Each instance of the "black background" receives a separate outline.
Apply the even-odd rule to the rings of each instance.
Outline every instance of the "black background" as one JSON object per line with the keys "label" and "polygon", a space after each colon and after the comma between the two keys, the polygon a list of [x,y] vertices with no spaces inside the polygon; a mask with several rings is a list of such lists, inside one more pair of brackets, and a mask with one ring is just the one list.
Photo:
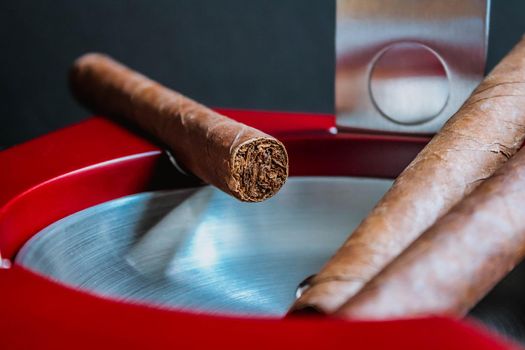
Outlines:
{"label": "black background", "polygon": [[[18,143],[87,117],[88,113],[70,97],[66,82],[67,69],[73,60],[84,52],[93,51],[105,52],[159,81],[211,106],[259,109],[324,112],[332,112],[333,95],[335,2],[327,0],[167,0],[144,1],[106,0],[79,1],[63,0],[47,1],[20,0],[0,2],[0,42],[2,46],[0,60],[0,148]],[[488,68],[492,67],[513,45],[525,30],[525,0],[493,0],[492,7]]]}

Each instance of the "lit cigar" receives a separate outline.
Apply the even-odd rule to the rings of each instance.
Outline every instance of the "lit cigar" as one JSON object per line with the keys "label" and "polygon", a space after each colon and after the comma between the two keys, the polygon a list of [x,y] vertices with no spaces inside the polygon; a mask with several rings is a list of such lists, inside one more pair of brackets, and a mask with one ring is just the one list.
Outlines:
{"label": "lit cigar", "polygon": [[426,315],[448,315],[458,317],[463,316],[484,296],[515,266],[525,257],[525,149],[523,149],[493,175],[441,218],[418,239],[375,277],[356,295],[347,302],[336,312],[337,316],[348,318],[382,319],[412,317]]}
{"label": "lit cigar", "polygon": [[310,286],[292,307],[292,312],[333,313],[360,290],[363,286],[448,210],[483,181],[490,176],[518,150],[525,137],[525,42],[523,39],[494,69],[484,80],[457,113],[446,123],[442,129],[408,166],[397,179],[392,187],[321,271],[310,282]]}
{"label": "lit cigar", "polygon": [[135,72],[104,55],[98,54],[87,54],[76,60],[71,70],[70,82],[73,93],[84,105],[97,113],[129,119],[164,143],[170,148],[178,162],[198,177],[241,200],[255,202],[264,200],[275,195],[285,182],[288,174],[288,157],[283,144],[276,139],[256,129],[230,119],[211,110],[206,107]]}

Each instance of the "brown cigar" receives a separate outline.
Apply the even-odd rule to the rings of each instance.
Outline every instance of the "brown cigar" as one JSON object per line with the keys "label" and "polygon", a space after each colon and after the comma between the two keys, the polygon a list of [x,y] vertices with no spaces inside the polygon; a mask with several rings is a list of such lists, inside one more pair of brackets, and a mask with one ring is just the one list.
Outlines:
{"label": "brown cigar", "polygon": [[500,280],[517,264],[525,257],[525,150],[524,148],[489,179],[484,182],[439,220],[354,296],[337,311],[335,315],[347,318],[364,318],[371,319],[400,318],[434,314],[444,314],[459,317],[463,316]]}
{"label": "brown cigar", "polygon": [[457,113],[446,123],[442,129],[401,174],[390,189],[317,276],[311,280],[310,286],[292,307],[292,313],[332,313],[357,292],[375,275],[442,215],[489,176],[517,151],[525,138],[525,40],[522,40],[494,69],[483,81]]}
{"label": "brown cigar", "polygon": [[276,139],[256,129],[227,118],[180,94],[163,86],[101,54],[87,54],[76,60],[71,70],[70,82],[73,93],[85,106],[96,112],[111,116],[127,118],[166,144],[172,151],[176,159],[187,169],[206,182],[241,200],[255,202],[264,200],[274,195],[286,181],[288,173],[288,157],[283,144]]}

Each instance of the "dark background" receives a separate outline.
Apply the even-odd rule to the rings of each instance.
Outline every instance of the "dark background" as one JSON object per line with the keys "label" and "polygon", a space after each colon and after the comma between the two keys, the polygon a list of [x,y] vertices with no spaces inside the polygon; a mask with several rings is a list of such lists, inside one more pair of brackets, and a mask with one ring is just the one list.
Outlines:
{"label": "dark background", "polygon": [[[335,0],[165,0],[147,1],[103,0],[81,1],[61,0],[47,1],[19,0],[0,2],[0,119],[0,148],[15,144],[85,118],[89,114],[69,96],[66,81],[67,68],[75,58],[87,51],[105,52],[159,81],[211,106],[318,112],[332,112],[333,102]],[[513,45],[525,30],[525,0],[494,0],[492,7],[488,68],[492,67]]]}

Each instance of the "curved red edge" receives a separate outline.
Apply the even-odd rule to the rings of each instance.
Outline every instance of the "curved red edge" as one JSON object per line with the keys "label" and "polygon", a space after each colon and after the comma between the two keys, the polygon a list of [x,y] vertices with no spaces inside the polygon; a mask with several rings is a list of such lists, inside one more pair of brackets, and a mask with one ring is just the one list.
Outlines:
{"label": "curved red edge", "polygon": [[[445,318],[434,318],[381,322],[364,322],[321,319],[289,319],[285,320],[218,317],[173,311],[109,300],[63,286],[33,273],[15,264],[11,269],[0,270],[0,345],[22,348],[91,348],[95,346],[163,347],[196,348],[206,347],[265,348],[273,347],[314,349],[347,347],[373,349],[444,349],[507,349],[516,346],[502,341],[473,324]],[[5,258],[13,258],[24,242],[45,226],[76,211],[111,199],[145,190],[187,186],[196,183],[172,169],[160,148],[123,127],[101,117],[97,117],[0,152],[0,250]],[[395,177],[429,139],[379,135],[351,134],[330,134],[335,118],[326,115],[230,110],[219,111],[276,136],[284,142],[289,152],[292,175],[366,176]]]}

